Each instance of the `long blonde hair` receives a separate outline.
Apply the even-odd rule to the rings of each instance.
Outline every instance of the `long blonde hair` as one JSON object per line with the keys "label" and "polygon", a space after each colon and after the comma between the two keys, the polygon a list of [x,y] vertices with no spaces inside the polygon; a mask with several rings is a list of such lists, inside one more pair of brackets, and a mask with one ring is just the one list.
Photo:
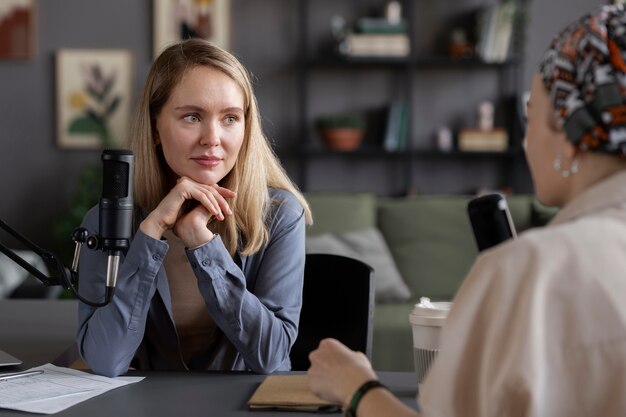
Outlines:
{"label": "long blonde hair", "polygon": [[306,223],[312,223],[312,216],[306,200],[284,170],[262,130],[260,117],[249,74],[240,62],[228,52],[205,40],[189,39],[170,46],[162,52],[152,65],[145,84],[129,139],[129,146],[135,156],[135,203],[148,212],[153,210],[169,191],[167,177],[168,167],[155,140],[156,119],[173,91],[187,71],[198,66],[206,66],[220,70],[236,82],[244,93],[245,131],[243,143],[233,169],[220,181],[220,185],[236,192],[237,196],[229,202],[234,214],[223,221],[212,220],[210,224],[212,231],[219,234],[231,255],[239,250],[243,256],[252,254],[266,244],[269,238],[269,232],[264,220],[269,206],[269,187],[283,189],[293,194],[304,208]]}

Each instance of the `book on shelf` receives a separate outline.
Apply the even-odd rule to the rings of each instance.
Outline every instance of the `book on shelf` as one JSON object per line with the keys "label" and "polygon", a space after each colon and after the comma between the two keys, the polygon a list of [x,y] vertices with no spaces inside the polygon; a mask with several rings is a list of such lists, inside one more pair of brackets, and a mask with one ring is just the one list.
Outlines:
{"label": "book on shelf", "polygon": [[518,7],[514,0],[503,0],[485,8],[480,14],[478,18],[478,39],[476,49],[477,55],[486,62],[493,63],[500,63],[505,61],[509,58],[514,31],[515,22],[518,11]]}
{"label": "book on shelf", "polygon": [[491,48],[491,44],[493,40],[493,31],[495,31],[495,15],[496,5],[490,5],[482,9],[479,13],[477,19],[477,41],[475,49],[476,55],[486,62],[488,59],[488,52]]}
{"label": "book on shelf", "polygon": [[394,101],[388,106],[385,130],[383,141],[383,149],[387,152],[395,152],[403,150],[406,148],[408,129],[408,107],[406,103],[398,100],[399,101]]}
{"label": "book on shelf", "polygon": [[359,33],[377,33],[381,34],[398,33],[407,33],[407,20],[402,19],[398,22],[391,22],[385,18],[362,17],[358,19],[355,24],[355,31]]}
{"label": "book on shelf", "polygon": [[458,150],[466,152],[505,152],[508,148],[508,135],[506,130],[502,128],[495,128],[490,130],[474,129],[463,129],[459,132],[458,139]]}
{"label": "book on shelf", "polygon": [[353,57],[405,57],[409,55],[410,51],[410,43],[407,34],[403,33],[349,33],[340,45],[339,49],[342,54]]}
{"label": "book on shelf", "polygon": [[501,3],[498,12],[498,19],[496,23],[495,39],[493,47],[494,59],[500,62],[504,62],[509,58],[512,42],[517,9],[517,4],[513,1],[509,0]]}
{"label": "book on shelf", "polygon": [[401,108],[401,112],[400,127],[398,133],[398,150],[401,151],[405,150],[407,148],[408,134],[408,117],[409,119],[408,110],[408,105],[404,102]]}

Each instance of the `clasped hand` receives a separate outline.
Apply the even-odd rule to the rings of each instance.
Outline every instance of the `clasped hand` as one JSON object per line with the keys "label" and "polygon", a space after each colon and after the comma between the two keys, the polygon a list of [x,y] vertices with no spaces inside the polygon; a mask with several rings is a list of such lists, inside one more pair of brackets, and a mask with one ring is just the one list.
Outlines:
{"label": "clasped hand", "polygon": [[187,177],[181,177],[170,191],[141,224],[139,228],[143,233],[156,239],[161,239],[166,230],[172,229],[188,248],[198,247],[210,241],[214,236],[207,226],[209,220],[213,217],[223,221],[226,216],[232,215],[232,211],[226,199],[235,197],[236,193],[218,185],[207,185],[199,183]]}

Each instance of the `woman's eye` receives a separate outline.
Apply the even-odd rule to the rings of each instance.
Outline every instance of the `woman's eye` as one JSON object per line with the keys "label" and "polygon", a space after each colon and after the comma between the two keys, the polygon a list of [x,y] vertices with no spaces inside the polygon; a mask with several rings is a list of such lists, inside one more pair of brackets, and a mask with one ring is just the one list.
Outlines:
{"label": "woman's eye", "polygon": [[238,117],[233,115],[230,115],[225,117],[225,122],[228,124],[233,124],[238,121]]}
{"label": "woman's eye", "polygon": [[182,118],[186,121],[191,122],[196,122],[200,121],[199,117],[195,114],[188,114],[190,115],[186,115]]}

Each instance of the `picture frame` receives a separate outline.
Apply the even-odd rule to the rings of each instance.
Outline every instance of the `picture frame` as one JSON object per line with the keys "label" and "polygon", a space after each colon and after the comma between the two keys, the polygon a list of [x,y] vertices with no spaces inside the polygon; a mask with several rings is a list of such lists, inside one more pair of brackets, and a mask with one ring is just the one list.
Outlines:
{"label": "picture frame", "polygon": [[231,0],[153,0],[153,53],[155,58],[169,44],[185,39],[195,37],[206,39],[227,50],[230,48],[230,16]]}
{"label": "picture frame", "polygon": [[56,52],[56,90],[57,112],[57,143],[60,148],[81,149],[119,148],[126,138],[130,117],[132,93],[131,89],[133,68],[131,52],[125,49],[61,49]]}
{"label": "picture frame", "polygon": [[35,0],[2,0],[0,7],[0,60],[27,60],[31,59],[35,56],[36,44],[36,27],[37,17]]}

